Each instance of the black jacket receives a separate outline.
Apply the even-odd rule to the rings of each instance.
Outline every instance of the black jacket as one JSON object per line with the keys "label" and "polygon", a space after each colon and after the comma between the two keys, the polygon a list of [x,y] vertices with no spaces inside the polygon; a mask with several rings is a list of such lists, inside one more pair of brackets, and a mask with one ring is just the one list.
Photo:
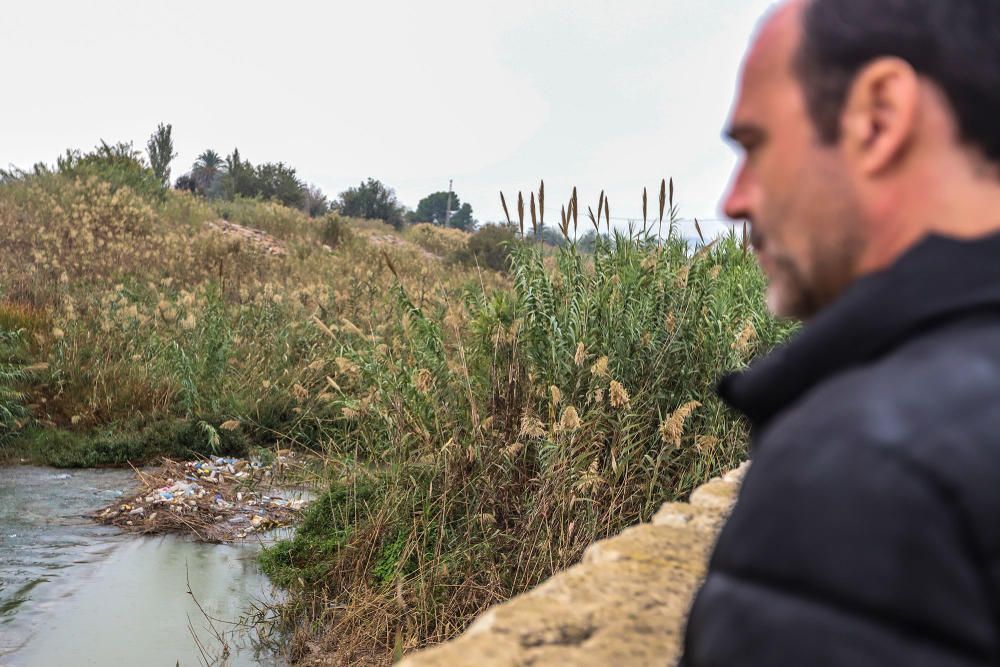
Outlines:
{"label": "black jacket", "polygon": [[721,533],[704,585],[693,604],[686,633],[684,667],[868,667],[968,667],[1000,663],[1000,234],[969,242],[929,236],[887,270],[861,279],[805,327],[788,345],[720,384],[720,396],[750,419],[752,465],[732,514]]}

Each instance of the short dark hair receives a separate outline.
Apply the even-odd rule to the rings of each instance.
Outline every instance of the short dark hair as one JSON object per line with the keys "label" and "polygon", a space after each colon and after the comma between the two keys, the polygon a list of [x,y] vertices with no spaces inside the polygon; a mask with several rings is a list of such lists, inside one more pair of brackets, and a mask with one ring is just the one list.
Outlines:
{"label": "short dark hair", "polygon": [[840,119],[850,87],[861,68],[880,57],[898,57],[908,62],[917,73],[936,83],[948,99],[955,114],[963,143],[978,148],[988,160],[1000,164],[1000,0],[811,0],[804,13],[802,41],[796,61],[796,70],[805,94],[807,107],[821,140],[834,144],[840,136]]}

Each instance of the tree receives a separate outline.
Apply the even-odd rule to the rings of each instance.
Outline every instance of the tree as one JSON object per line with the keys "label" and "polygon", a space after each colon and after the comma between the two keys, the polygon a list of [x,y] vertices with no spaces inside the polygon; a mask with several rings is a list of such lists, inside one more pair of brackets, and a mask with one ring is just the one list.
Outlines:
{"label": "tree", "polygon": [[416,210],[412,217],[415,222],[427,222],[439,225],[444,225],[447,219],[449,226],[469,231],[475,227],[476,222],[473,218],[471,205],[467,203],[462,204],[458,195],[453,192],[440,191],[430,194],[419,202]]}
{"label": "tree", "polygon": [[242,161],[238,149],[234,149],[233,153],[226,157],[223,176],[220,180],[220,193],[223,198],[231,200],[238,196],[249,198],[254,198],[258,194],[255,169],[249,161]]}
{"label": "tree", "polygon": [[339,195],[337,207],[342,215],[372,219],[380,219],[397,228],[401,228],[404,222],[405,208],[399,203],[393,190],[374,178],[370,178],[361,183],[358,187],[350,188]]}
{"label": "tree", "polygon": [[216,189],[217,184],[223,173],[225,163],[222,157],[215,150],[208,149],[199,155],[192,167],[191,176],[194,182],[196,191],[200,194],[207,195]]}
{"label": "tree", "polygon": [[472,206],[468,203],[464,203],[457,212],[454,213],[449,220],[449,226],[460,229],[464,231],[473,231],[477,225],[477,221],[472,217]]}
{"label": "tree", "polygon": [[160,123],[147,142],[147,151],[151,168],[160,183],[162,188],[166,189],[170,187],[170,163],[177,155],[173,153],[172,132],[172,125]]}
{"label": "tree", "polygon": [[[449,193],[445,191],[441,191],[430,194],[419,201],[413,219],[417,222],[426,222],[441,225],[443,225],[446,218],[449,201]],[[450,196],[451,202],[451,213],[459,210],[460,204],[459,197],[452,192]]]}
{"label": "tree", "polygon": [[303,209],[309,216],[314,218],[324,216],[330,209],[330,204],[326,196],[319,187],[312,185],[308,185],[303,188],[304,200]]}
{"label": "tree", "polygon": [[255,190],[251,196],[277,201],[289,207],[302,209],[306,200],[303,183],[298,179],[295,169],[279,162],[277,163],[263,163],[254,169],[255,182],[253,186]]}
{"label": "tree", "polygon": [[179,176],[176,180],[174,186],[174,190],[187,191],[193,193],[197,193],[197,183],[190,173]]}

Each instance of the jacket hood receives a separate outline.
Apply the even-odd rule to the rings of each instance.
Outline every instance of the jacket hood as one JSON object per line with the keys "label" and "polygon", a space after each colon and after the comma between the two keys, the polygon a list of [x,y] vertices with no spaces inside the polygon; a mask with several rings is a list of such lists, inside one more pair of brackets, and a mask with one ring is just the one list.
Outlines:
{"label": "jacket hood", "polygon": [[961,240],[938,235],[928,235],[887,269],[859,279],[834,302],[810,321],[784,346],[752,364],[748,370],[723,377],[717,392],[724,401],[747,416],[754,430],[759,429],[809,390],[827,378],[881,356],[921,332],[974,313],[992,310],[1000,311],[1000,233],[973,240]]}

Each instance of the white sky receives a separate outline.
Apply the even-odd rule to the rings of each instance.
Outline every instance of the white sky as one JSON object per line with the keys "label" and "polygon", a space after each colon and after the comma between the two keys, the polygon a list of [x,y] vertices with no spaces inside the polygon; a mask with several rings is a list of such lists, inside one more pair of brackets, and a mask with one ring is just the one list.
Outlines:
{"label": "white sky", "polygon": [[601,188],[609,192],[612,217],[640,217],[642,186],[650,189],[650,211],[654,210],[660,178],[673,176],[682,217],[718,218],[718,204],[736,157],[720,138],[730,106],[741,56],[757,21],[771,0],[501,0],[345,2],[190,0],[31,0],[5,0],[0,18],[0,40],[5,56],[0,117],[0,163],[28,167],[39,160],[50,163],[68,147],[89,149],[99,141],[131,140],[141,148],[158,122],[172,122],[177,158],[172,166],[173,178],[186,171],[201,151],[210,147],[225,155],[235,147],[251,162],[284,161],[332,197],[370,175],[383,181],[412,209],[426,193],[447,189],[449,177],[462,200],[471,203],[480,221],[500,220],[499,189],[511,200],[546,179],[547,221],[558,221],[558,206],[577,184],[582,203],[595,206]]}

